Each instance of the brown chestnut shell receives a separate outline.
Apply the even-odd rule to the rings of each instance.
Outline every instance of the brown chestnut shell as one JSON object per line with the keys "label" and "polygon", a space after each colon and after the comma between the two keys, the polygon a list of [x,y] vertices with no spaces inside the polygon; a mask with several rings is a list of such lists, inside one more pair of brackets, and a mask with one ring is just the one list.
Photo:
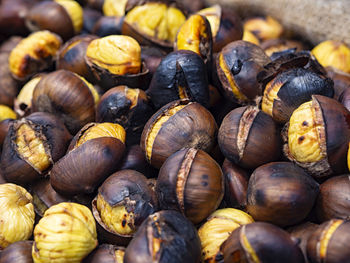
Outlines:
{"label": "brown chestnut shell", "polygon": [[104,37],[110,35],[121,35],[123,20],[124,22],[124,17],[110,16],[103,16],[97,20],[93,28],[92,29],[92,34],[96,35],[100,37]]}
{"label": "brown chestnut shell", "polygon": [[32,255],[32,251],[33,241],[29,240],[25,240],[27,241],[20,241],[13,243],[4,249],[0,254],[0,263],[15,263],[13,262],[20,263],[33,263]]}
{"label": "brown chestnut shell", "polygon": [[116,255],[116,253],[120,251],[121,254],[125,252],[125,248],[123,247],[117,246],[110,244],[104,244],[100,245],[83,260],[82,263],[124,263],[118,259]]}

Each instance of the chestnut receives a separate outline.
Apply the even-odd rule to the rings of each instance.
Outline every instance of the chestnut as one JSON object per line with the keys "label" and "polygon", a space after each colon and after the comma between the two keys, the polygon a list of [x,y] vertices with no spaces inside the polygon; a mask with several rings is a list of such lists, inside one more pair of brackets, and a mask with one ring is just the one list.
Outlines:
{"label": "chestnut", "polygon": [[302,252],[296,243],[292,239],[289,234],[280,228],[271,224],[263,222],[257,222],[241,226],[234,230],[226,241],[222,244],[221,249],[222,254],[221,258],[217,255],[217,261],[220,262],[230,263],[237,262],[250,262],[273,263],[278,263],[282,262],[289,263],[303,263],[304,260]]}
{"label": "chestnut", "polygon": [[91,34],[95,25],[99,19],[103,16],[102,13],[94,9],[88,7],[84,7],[83,10],[83,23],[82,34]]}
{"label": "chestnut", "polygon": [[95,117],[95,106],[99,99],[99,95],[95,88],[87,81],[85,79],[74,73],[66,70],[58,70],[43,76],[34,89],[32,101],[32,111],[36,112],[37,111],[48,112],[60,117],[67,127],[67,128],[73,135],[87,123],[94,121]]}
{"label": "chestnut", "polygon": [[261,166],[254,170],[249,180],[247,192],[247,211],[255,220],[269,222],[281,226],[287,226],[299,223],[309,214],[316,200],[319,190],[319,186],[317,182],[301,168],[294,164],[289,162],[273,162]]}
{"label": "chestnut", "polygon": [[327,76],[333,80],[334,84],[334,98],[338,100],[339,100],[339,98],[345,90],[346,91],[350,86],[350,74],[348,73],[343,72],[332,67],[326,67]]}
{"label": "chestnut", "polygon": [[288,124],[287,124],[283,135],[285,143],[284,148],[284,152],[287,158],[305,169],[315,177],[319,178],[334,174],[339,174],[347,172],[347,154],[350,132],[350,112],[340,103],[333,99],[319,95],[312,95],[312,100],[303,104],[296,109],[293,113]]}
{"label": "chestnut", "polygon": [[180,262],[185,263],[199,263],[201,255],[201,246],[197,231],[191,222],[180,213],[176,211],[166,210],[151,214],[143,223],[126,249],[124,257],[124,263],[158,262],[159,263],[176,263]]}
{"label": "chestnut", "polygon": [[192,148],[186,148],[175,153],[168,158],[162,166],[159,172],[156,187],[156,191],[161,209],[167,210],[171,209],[179,211],[195,224],[199,223],[209,216],[219,205],[223,197],[224,191],[224,178],[220,166],[206,152]]}
{"label": "chestnut", "polygon": [[123,247],[113,245],[109,244],[103,244],[99,246],[84,259],[83,259],[82,263],[123,263],[124,254],[125,252],[125,248]]}
{"label": "chestnut", "polygon": [[33,263],[33,261],[31,253],[32,249],[33,241],[27,240],[25,241],[18,241],[14,243],[13,243],[3,250],[0,255],[0,263],[14,263],[12,262],[21,263]]}
{"label": "chestnut", "polygon": [[36,112],[22,119],[14,121],[10,127],[4,142],[1,158],[1,167],[3,175],[7,181],[23,185],[27,184],[43,176],[56,161],[63,156],[68,146],[71,136],[60,119],[51,114],[40,112]]}
{"label": "chestnut", "polygon": [[152,104],[144,91],[139,89],[132,89],[125,86],[118,86],[107,91],[101,98],[96,108],[96,122],[110,122],[117,123],[123,126],[126,132],[126,146],[139,144],[141,134],[145,124],[154,112]]}
{"label": "chestnut", "polygon": [[265,40],[274,39],[280,38],[283,32],[283,27],[277,20],[270,16],[258,16],[256,17],[252,17],[247,19],[244,23],[244,30],[246,30],[250,31],[261,40]]}
{"label": "chestnut", "polygon": [[112,17],[113,16],[117,16],[121,17],[125,15],[127,6],[131,1],[125,0],[121,0],[117,1],[113,0],[103,0],[102,10],[104,15]]}
{"label": "chestnut", "polygon": [[124,17],[116,16],[101,16],[96,22],[91,32],[95,35],[99,36],[100,37],[104,37],[110,35],[121,35],[122,28]]}
{"label": "chestnut", "polygon": [[299,41],[286,39],[279,38],[277,39],[270,39],[265,41],[261,43],[261,47],[270,58],[275,52],[279,52],[290,49],[295,49],[296,53],[305,49],[303,43]]}
{"label": "chestnut", "polygon": [[54,1],[44,1],[40,2],[32,7],[29,11],[26,17],[26,25],[31,31],[48,30],[59,35],[65,41],[77,34],[79,34],[82,28],[83,24],[83,10],[79,3],[75,1],[65,0],[56,0]]}
{"label": "chestnut", "polygon": [[0,149],[2,149],[3,144],[6,137],[9,129],[11,125],[14,120],[12,119],[6,119],[0,122]]}
{"label": "chestnut", "polygon": [[339,97],[339,101],[346,109],[350,111],[350,85],[348,88],[343,91]]}
{"label": "chestnut", "polygon": [[107,123],[91,123],[84,126],[73,138],[66,154],[54,164],[50,172],[50,182],[55,191],[66,196],[72,196],[82,194],[92,194],[99,185],[111,174],[116,171],[118,163],[124,153],[125,131],[119,124]]}
{"label": "chestnut", "polygon": [[226,94],[227,98],[234,102],[241,104],[256,104],[256,98],[262,95],[262,89],[257,80],[258,73],[263,70],[263,66],[269,63],[270,59],[260,47],[254,44],[242,40],[238,40],[226,45],[219,54],[216,59],[216,66],[218,77]]}
{"label": "chestnut", "polygon": [[218,138],[218,142],[221,150],[225,157],[235,164],[247,169],[254,169],[259,166],[266,163],[279,160],[281,153],[281,139],[278,127],[271,117],[254,106],[247,106],[234,109],[225,117],[219,129]]}
{"label": "chestnut", "polygon": [[141,46],[141,58],[145,63],[151,75],[153,75],[156,71],[161,61],[167,54],[167,53],[160,48],[153,46]]}
{"label": "chestnut", "polygon": [[249,42],[250,42],[256,45],[260,45],[260,41],[251,31],[247,30],[243,30],[243,35],[242,40]]}
{"label": "chestnut", "polygon": [[182,7],[185,8],[188,13],[194,13],[202,9],[205,5],[205,1],[201,0],[176,0],[177,4]]}
{"label": "chestnut", "polygon": [[308,258],[311,263],[330,263],[347,262],[350,256],[350,252],[348,249],[344,249],[350,241],[350,222],[348,221],[337,219],[332,219],[321,224],[318,228],[309,238],[307,242],[307,254]]}
{"label": "chestnut", "polygon": [[205,107],[209,107],[209,93],[208,82],[205,64],[201,57],[193,51],[187,50],[178,50],[180,51],[175,51],[169,54],[164,58],[162,60],[154,74],[147,93],[151,98],[154,105],[157,109],[172,101],[186,98],[192,101],[195,101],[201,104]]}
{"label": "chestnut", "polygon": [[99,240],[117,245],[127,245],[130,241],[132,237],[144,220],[150,215],[158,210],[156,198],[148,184],[147,178],[142,174],[133,170],[123,170],[115,173],[108,177],[98,189],[98,195],[93,199],[92,206],[93,214],[98,225]]}
{"label": "chestnut", "polygon": [[215,138],[217,131],[217,125],[211,113],[198,103],[187,100],[179,100],[177,101],[171,102],[159,109],[147,122],[142,132],[140,145],[146,157],[146,159],[154,168],[160,168],[166,159],[172,154],[185,147],[191,147],[201,149],[209,153],[215,145]]}

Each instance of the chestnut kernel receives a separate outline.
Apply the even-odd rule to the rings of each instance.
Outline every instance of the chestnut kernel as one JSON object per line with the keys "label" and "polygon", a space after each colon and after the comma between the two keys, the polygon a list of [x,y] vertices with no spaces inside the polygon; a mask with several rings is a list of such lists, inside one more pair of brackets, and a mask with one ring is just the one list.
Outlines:
{"label": "chestnut kernel", "polygon": [[277,20],[270,16],[262,16],[258,17],[254,17],[247,19],[244,23],[244,29],[250,31],[255,35],[261,40],[278,39],[276,38],[282,37],[281,36],[283,32],[283,27]]}

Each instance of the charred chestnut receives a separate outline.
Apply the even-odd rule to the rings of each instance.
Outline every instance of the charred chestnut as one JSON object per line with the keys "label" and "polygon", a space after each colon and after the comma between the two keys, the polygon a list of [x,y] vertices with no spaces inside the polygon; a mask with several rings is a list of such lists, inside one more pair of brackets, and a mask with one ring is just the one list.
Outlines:
{"label": "charred chestnut", "polygon": [[349,74],[333,68],[331,67],[327,67],[326,70],[327,72],[327,76],[333,80],[334,84],[334,98],[338,100],[339,100],[339,98],[345,90],[346,91],[349,87],[350,89],[350,74]]}
{"label": "charred chestnut", "polygon": [[244,23],[244,30],[246,30],[250,31],[255,35],[261,40],[278,39],[276,38],[282,37],[281,36],[283,32],[283,27],[277,20],[270,16],[257,16],[259,17],[254,17],[247,19]]}
{"label": "charred chestnut", "polygon": [[205,64],[201,57],[192,51],[186,50],[180,50],[168,54],[161,62],[153,76],[150,86],[147,92],[156,108],[159,108],[172,101],[185,98],[199,103],[206,107],[209,107],[209,93],[208,82]]}
{"label": "charred chestnut", "polygon": [[114,16],[102,16],[95,24],[92,30],[92,33],[100,37],[104,37],[110,35],[121,35],[122,28],[123,22],[124,17]]}
{"label": "charred chestnut", "polygon": [[319,190],[319,186],[317,182],[301,168],[294,164],[289,162],[277,162],[264,165],[257,168],[250,177],[247,192],[247,211],[256,220],[269,222],[281,226],[293,225],[302,221],[310,212],[316,200]]}
{"label": "charred chestnut", "polygon": [[123,263],[125,248],[109,244],[103,244],[99,246],[82,261],[84,263]]}
{"label": "charred chestnut", "polygon": [[261,165],[269,162],[279,160],[281,153],[281,140],[278,127],[270,116],[253,106],[246,106],[237,108],[230,112],[224,119],[220,127],[218,135],[218,142],[221,150],[225,157],[234,163],[248,169],[254,169]]}
{"label": "charred chestnut", "polygon": [[155,168],[159,168],[170,155],[183,148],[190,147],[201,149],[208,152],[214,147],[217,130],[217,126],[211,113],[198,103],[185,100],[178,100],[170,103],[164,106],[151,117],[146,124],[142,133],[140,145],[145,155],[148,162]]}
{"label": "charred chestnut", "polygon": [[166,52],[161,49],[154,46],[141,46],[141,58],[145,63],[151,74],[152,75],[155,73],[161,61],[167,54]]}
{"label": "charred chestnut", "polygon": [[270,39],[261,43],[261,47],[270,58],[275,52],[279,52],[290,49],[294,49],[298,52],[304,50],[304,45],[300,42],[295,40],[281,39]]}
{"label": "charred chestnut", "polygon": [[199,223],[209,216],[219,205],[223,197],[224,191],[224,178],[220,166],[208,154],[201,150],[197,150],[193,148],[186,148],[175,153],[168,158],[162,166],[158,175],[156,190],[160,207],[166,210],[171,209],[179,211],[195,224]]}
{"label": "charred chestnut", "polygon": [[124,263],[133,263],[150,262],[155,261],[161,263],[176,263],[180,262],[185,263],[200,263],[201,247],[197,231],[191,222],[178,212],[169,210],[170,211],[161,211],[149,216],[143,223],[126,249],[124,257]]}
{"label": "charred chestnut", "polygon": [[33,241],[26,240],[28,241],[20,241],[13,243],[1,252],[0,257],[0,263],[14,263],[12,262],[21,263],[33,263],[33,261],[31,253],[32,249]]}

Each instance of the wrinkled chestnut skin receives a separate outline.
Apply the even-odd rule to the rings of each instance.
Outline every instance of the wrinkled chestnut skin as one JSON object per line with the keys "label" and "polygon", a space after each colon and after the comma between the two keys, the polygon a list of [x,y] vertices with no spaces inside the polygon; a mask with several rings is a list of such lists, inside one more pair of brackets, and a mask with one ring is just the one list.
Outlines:
{"label": "wrinkled chestnut skin", "polygon": [[259,166],[266,163],[279,160],[282,148],[281,143],[281,139],[278,127],[271,117],[262,111],[252,106],[246,106],[237,108],[230,112],[224,119],[219,129],[218,138],[218,142],[221,150],[225,157],[234,163],[246,169],[254,169]]}
{"label": "wrinkled chestnut skin", "polygon": [[107,91],[101,98],[96,108],[96,122],[111,122],[120,124],[126,130],[126,146],[139,144],[141,134],[145,124],[154,112],[152,103],[143,90],[138,90],[138,95],[135,101],[127,97],[128,87],[124,86],[118,86]]}
{"label": "wrinkled chestnut skin", "polygon": [[141,58],[146,64],[152,76],[156,71],[163,58],[167,55],[167,53],[161,49],[153,46],[141,46]]}
{"label": "wrinkled chestnut skin", "polygon": [[179,211],[195,224],[199,223],[208,217],[219,205],[223,197],[224,191],[224,178],[220,167],[208,154],[201,150],[197,150],[192,148],[186,148],[175,153],[168,158],[160,169],[157,180],[156,191],[161,209],[170,209]]}
{"label": "wrinkled chestnut skin", "polygon": [[[176,263],[180,262],[185,263],[200,263],[201,247],[197,231],[190,221],[184,217],[181,213],[170,210],[167,211],[161,211],[149,216],[143,223],[125,251],[124,263],[139,263],[148,262],[171,263]],[[159,244],[160,248],[154,247],[154,244]]]}
{"label": "wrinkled chestnut skin", "polygon": [[118,250],[125,251],[125,248],[109,244],[103,244],[99,246],[82,261],[82,263],[124,263],[117,261],[117,259],[115,253]]}
{"label": "wrinkled chestnut skin", "polygon": [[81,34],[82,33],[91,34],[96,23],[103,15],[102,13],[96,10],[92,9],[88,7],[84,7],[83,10],[83,26]]}
{"label": "wrinkled chestnut skin", "polygon": [[229,207],[241,209],[245,209],[247,202],[247,192],[249,176],[248,172],[229,161],[226,158],[222,166],[222,169],[225,181],[225,189],[224,200],[227,206]]}
{"label": "wrinkled chestnut skin", "polygon": [[242,262],[246,263],[251,262],[257,262],[252,260],[251,255],[247,249],[246,245],[243,243],[245,238],[253,250],[261,263],[303,263],[304,260],[302,252],[296,243],[292,239],[289,234],[280,228],[271,224],[262,222],[257,222],[242,226],[234,230],[229,237],[221,246],[221,251],[223,255],[223,260],[219,261],[227,263]]}
{"label": "wrinkled chestnut skin", "polygon": [[61,48],[58,53],[56,63],[56,70],[62,69],[71,71],[86,79],[90,82],[94,80],[91,72],[85,61],[85,55],[87,47],[91,41],[98,37],[91,35],[80,35],[75,37],[74,37],[65,43]]}
{"label": "wrinkled chestnut skin", "polygon": [[302,221],[308,215],[312,208],[319,192],[319,186],[317,182],[301,168],[294,164],[289,162],[274,162],[259,167],[254,171],[249,180],[247,195],[247,212],[257,221],[266,221],[281,226],[286,226],[296,224]]}
{"label": "wrinkled chestnut skin", "polygon": [[[336,219],[332,219],[321,224],[318,228],[309,238],[307,244],[307,254],[308,258],[311,263],[334,263],[347,262],[349,261],[350,253],[349,249],[346,249],[347,244],[349,244],[350,240],[350,222]],[[339,223],[338,227],[335,230],[330,236],[329,242],[326,247],[326,251],[324,256],[320,256],[320,242],[324,241],[324,236],[326,233],[330,234],[329,228],[333,225]]]}
{"label": "wrinkled chestnut skin", "polygon": [[15,263],[13,262],[20,263],[33,263],[32,255],[32,251],[33,241],[27,240],[25,241],[19,241],[12,244],[7,247],[2,251],[1,250],[0,259],[0,263]]}
{"label": "wrinkled chestnut skin", "polygon": [[124,18],[125,17],[107,16],[102,16],[95,24],[92,30],[92,33],[100,37],[104,37],[110,35],[121,35],[121,30]]}
{"label": "wrinkled chestnut skin", "polygon": [[339,176],[333,177],[324,182],[320,186],[320,192],[317,199],[316,208],[317,217],[320,222],[324,222],[333,218],[337,218],[346,220],[350,220],[350,186],[349,175],[343,175]]}
{"label": "wrinkled chestnut skin", "polygon": [[179,93],[179,86],[185,90],[186,97],[192,101],[195,101],[206,107],[209,107],[209,92],[206,68],[203,60],[199,55],[192,51],[186,50],[178,50],[180,51],[175,51],[169,54],[164,58],[162,60],[154,74],[147,93],[151,98],[152,101],[157,109],[174,100],[183,99]]}
{"label": "wrinkled chestnut skin", "polygon": [[22,123],[27,123],[47,140],[43,141],[44,145],[48,145],[50,152],[49,154],[51,163],[54,163],[64,155],[71,139],[71,136],[61,120],[54,115],[42,112],[36,112],[20,120],[13,121],[10,127],[4,142],[1,158],[1,168],[5,179],[10,182],[22,185],[25,185],[41,177],[45,171],[41,172],[38,171],[25,160],[21,158],[17,151],[16,141],[17,134],[17,130]]}

